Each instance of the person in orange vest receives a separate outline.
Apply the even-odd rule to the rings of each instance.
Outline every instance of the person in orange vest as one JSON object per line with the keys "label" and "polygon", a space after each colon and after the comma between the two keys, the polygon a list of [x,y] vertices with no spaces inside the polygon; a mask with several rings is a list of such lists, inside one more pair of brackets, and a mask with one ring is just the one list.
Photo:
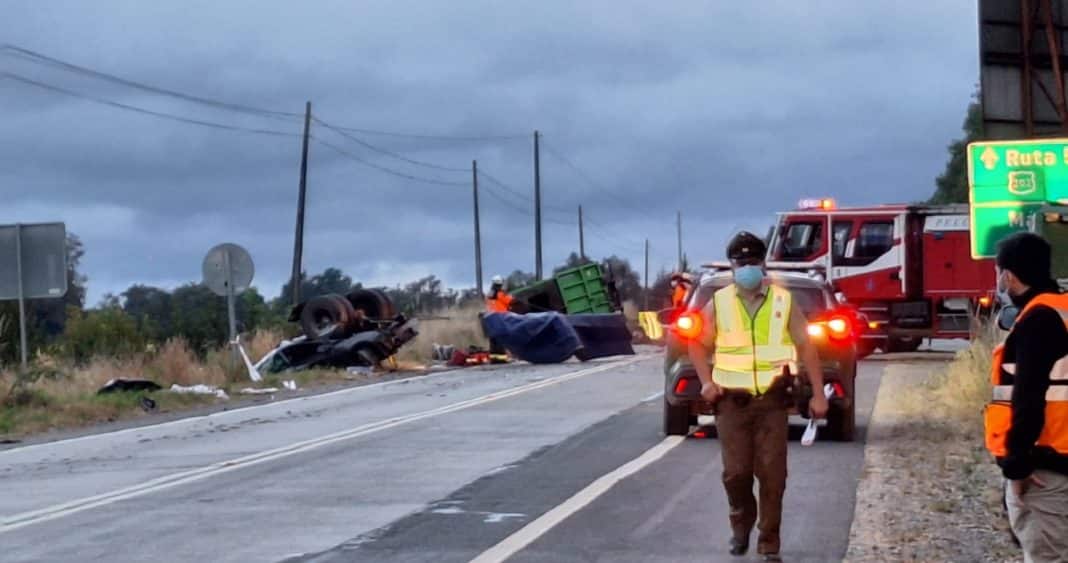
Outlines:
{"label": "person in orange vest", "polygon": [[[490,293],[486,299],[486,308],[488,313],[507,313],[514,298],[504,290],[504,279],[499,275],[492,278]],[[506,363],[508,360],[507,352],[505,348],[501,343],[494,339],[490,339],[490,354],[492,363]]]}
{"label": "person in orange vest", "polygon": [[488,313],[503,313],[508,312],[513,299],[504,289],[504,281],[502,277],[498,275],[493,277],[490,292],[486,300],[486,305]]}
{"label": "person in orange vest", "polygon": [[692,284],[692,279],[688,273],[677,273],[672,275],[670,281],[672,289],[672,294],[671,305],[673,309],[677,309],[683,307],[687,295]]}
{"label": "person in orange vest", "polygon": [[992,365],[992,399],[985,411],[985,442],[1006,478],[1005,499],[1011,526],[1023,549],[1026,561],[1064,561],[1068,550],[1068,295],[1062,294],[1051,273],[1051,246],[1044,238],[1032,233],[1018,233],[1000,241],[996,258],[998,291],[1002,301],[1009,299],[1019,312],[1004,343],[994,350]]}

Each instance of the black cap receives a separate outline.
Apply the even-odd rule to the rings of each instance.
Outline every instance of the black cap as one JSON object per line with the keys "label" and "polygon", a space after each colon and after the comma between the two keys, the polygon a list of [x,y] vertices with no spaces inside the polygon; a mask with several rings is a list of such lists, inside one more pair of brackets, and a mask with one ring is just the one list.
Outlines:
{"label": "black cap", "polygon": [[1029,232],[1019,232],[1002,239],[997,246],[996,264],[999,268],[1012,272],[1022,283],[1031,287],[1044,288],[1053,284],[1051,270],[1051,246],[1042,236]]}
{"label": "black cap", "polygon": [[764,260],[767,252],[767,248],[765,242],[759,237],[747,231],[742,231],[733,237],[727,247],[727,257],[731,260],[751,260],[755,259]]}

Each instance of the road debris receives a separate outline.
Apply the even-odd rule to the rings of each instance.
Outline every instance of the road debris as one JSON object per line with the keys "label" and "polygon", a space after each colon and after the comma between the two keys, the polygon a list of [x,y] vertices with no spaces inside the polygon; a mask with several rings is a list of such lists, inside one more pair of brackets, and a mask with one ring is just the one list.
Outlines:
{"label": "road debris", "polygon": [[212,395],[221,400],[227,400],[230,398],[225,391],[209,385],[200,384],[189,386],[185,386],[174,384],[170,387],[169,391],[174,393],[183,394]]}
{"label": "road debris", "polygon": [[157,391],[163,388],[153,381],[145,379],[132,379],[116,378],[110,380],[96,392],[100,395],[118,392],[140,391],[147,392]]}

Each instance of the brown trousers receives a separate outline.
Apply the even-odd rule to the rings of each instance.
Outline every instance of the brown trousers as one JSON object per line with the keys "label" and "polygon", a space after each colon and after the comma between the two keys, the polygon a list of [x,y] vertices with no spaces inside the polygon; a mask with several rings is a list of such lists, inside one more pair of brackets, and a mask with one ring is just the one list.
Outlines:
{"label": "brown trousers", "polygon": [[[758,554],[779,554],[782,505],[787,480],[788,415],[782,396],[778,393],[750,399],[743,407],[730,396],[722,398],[717,405],[716,425],[722,453],[723,479],[730,509],[730,524],[735,538],[747,541],[755,523],[759,528]],[[759,481],[759,508],[753,493],[754,477]]]}

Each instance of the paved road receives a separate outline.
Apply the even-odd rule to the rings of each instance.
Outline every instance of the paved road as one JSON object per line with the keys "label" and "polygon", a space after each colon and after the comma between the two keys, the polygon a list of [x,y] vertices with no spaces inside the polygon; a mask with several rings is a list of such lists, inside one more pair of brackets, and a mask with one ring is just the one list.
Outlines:
{"label": "paved road", "polygon": [[[718,443],[710,438],[665,442],[659,431],[660,358],[643,358],[541,367],[519,366],[444,374],[343,391],[156,426],[0,451],[0,540],[4,561],[469,561],[498,544],[517,548],[512,561],[639,561],[716,560],[724,542],[725,501],[719,482]],[[844,551],[863,454],[862,444],[824,444],[803,448],[792,446],[785,542],[792,555],[820,561],[839,560]],[[860,370],[860,422],[865,425],[883,365],[872,362]],[[577,510],[571,497],[593,485],[603,494]],[[545,518],[559,517],[556,527],[544,526]],[[516,544],[517,532],[530,541]]]}

